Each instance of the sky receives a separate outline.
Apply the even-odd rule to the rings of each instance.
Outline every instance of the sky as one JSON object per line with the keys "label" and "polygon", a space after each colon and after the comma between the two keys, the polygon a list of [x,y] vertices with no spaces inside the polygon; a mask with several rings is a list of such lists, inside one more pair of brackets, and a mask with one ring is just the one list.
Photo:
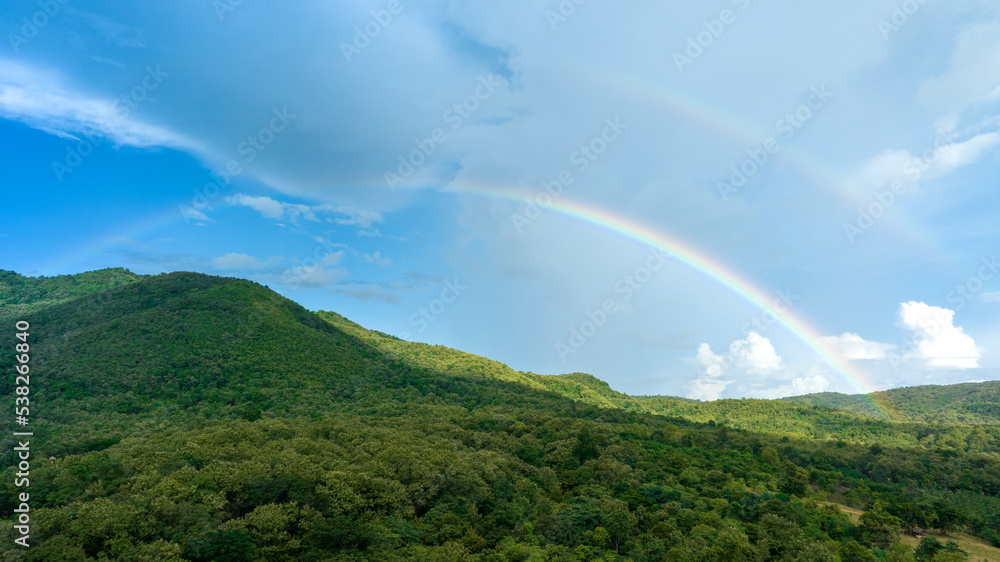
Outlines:
{"label": "sky", "polygon": [[122,1],[38,0],[6,2],[0,10],[0,268],[45,277],[119,266],[144,274],[186,270],[257,281],[313,310],[334,310],[370,329],[487,356],[521,370],[547,374],[588,372],[629,394],[682,396],[704,400],[738,397],[771,398],[822,391],[857,393],[906,386],[1000,379],[1000,5],[993,1],[851,0],[835,3],[741,0],[611,3],[598,0],[513,0],[502,3],[394,0],[268,4],[237,0]]}

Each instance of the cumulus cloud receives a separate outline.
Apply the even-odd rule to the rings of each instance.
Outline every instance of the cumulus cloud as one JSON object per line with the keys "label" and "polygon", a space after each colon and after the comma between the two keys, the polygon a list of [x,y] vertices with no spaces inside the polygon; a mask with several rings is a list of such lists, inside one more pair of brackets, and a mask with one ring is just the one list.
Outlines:
{"label": "cumulus cloud", "polygon": [[793,395],[816,393],[825,391],[830,385],[829,380],[824,376],[820,374],[813,374],[808,376],[795,378],[791,383]]}
{"label": "cumulus cloud", "polygon": [[954,310],[928,305],[922,302],[911,301],[900,304],[898,315],[898,326],[910,332],[912,340],[907,356],[924,360],[928,366],[935,367],[963,369],[979,368],[980,352],[972,337],[965,333],[962,328],[954,325]]}
{"label": "cumulus cloud", "polygon": [[715,354],[708,343],[701,343],[698,349],[696,357],[703,369],[703,375],[687,384],[687,397],[698,400],[710,401],[719,399],[727,387],[734,381],[721,379],[725,373],[725,369],[729,361],[729,358]]}
{"label": "cumulus cloud", "polygon": [[725,363],[725,358],[712,352],[711,347],[706,343],[701,343],[698,349],[697,358],[705,369],[705,374],[709,376],[716,377],[722,376],[723,372],[723,367]]}
{"label": "cumulus cloud", "polygon": [[768,339],[752,331],[745,340],[735,340],[730,346],[730,355],[735,364],[743,366],[747,370],[753,372],[760,372],[773,370],[781,366],[781,359]]}
{"label": "cumulus cloud", "polygon": [[703,369],[703,374],[688,384],[688,397],[700,400],[717,400],[733,380],[724,380],[723,377],[728,374],[736,376],[765,375],[772,373],[781,367],[781,359],[768,339],[752,331],[745,340],[736,340],[731,343],[728,354],[720,355],[713,352],[709,344],[703,342],[698,348],[696,359]]}
{"label": "cumulus cloud", "polygon": [[695,400],[708,401],[718,400],[727,387],[733,381],[726,381],[717,379],[705,378],[700,378],[689,383],[687,390],[687,396]]}
{"label": "cumulus cloud", "polygon": [[829,336],[820,338],[820,342],[842,357],[849,359],[860,359],[871,360],[884,359],[889,351],[895,348],[894,345],[868,341],[854,333],[845,332],[839,336]]}

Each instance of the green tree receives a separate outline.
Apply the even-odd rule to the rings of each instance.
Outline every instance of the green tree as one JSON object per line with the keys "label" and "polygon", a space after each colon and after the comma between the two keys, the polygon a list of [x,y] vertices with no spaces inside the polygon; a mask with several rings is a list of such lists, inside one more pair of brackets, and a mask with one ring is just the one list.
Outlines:
{"label": "green tree", "polygon": [[755,560],[755,551],[748,538],[747,535],[734,526],[727,526],[719,532],[713,545],[711,559],[726,562],[739,562]]}
{"label": "green tree", "polygon": [[805,495],[808,484],[809,475],[807,471],[800,467],[786,460],[782,466],[783,470],[781,475],[778,480],[779,489],[783,492],[788,494],[800,496]]}
{"label": "green tree", "polygon": [[576,441],[571,453],[575,457],[582,463],[595,458],[599,457],[598,442],[589,425],[585,424],[578,433]]}
{"label": "green tree", "polygon": [[864,544],[890,550],[899,540],[899,531],[902,524],[900,520],[887,511],[885,504],[877,499],[860,518],[861,537]]}
{"label": "green tree", "polygon": [[942,562],[956,560],[964,560],[969,554],[959,548],[958,544],[953,541],[947,541],[944,545],[934,537],[925,537],[920,542],[916,550],[915,555],[916,560],[923,562]]}
{"label": "green tree", "polygon": [[761,453],[761,459],[769,465],[777,467],[780,463],[780,458],[776,450],[772,447],[768,446],[763,449]]}
{"label": "green tree", "polygon": [[876,562],[878,559],[867,549],[856,541],[850,540],[840,546],[840,555],[842,562]]}
{"label": "green tree", "polygon": [[954,530],[962,515],[953,507],[951,503],[946,500],[938,500],[933,503],[933,510],[936,516],[937,522],[937,526],[945,535]]}

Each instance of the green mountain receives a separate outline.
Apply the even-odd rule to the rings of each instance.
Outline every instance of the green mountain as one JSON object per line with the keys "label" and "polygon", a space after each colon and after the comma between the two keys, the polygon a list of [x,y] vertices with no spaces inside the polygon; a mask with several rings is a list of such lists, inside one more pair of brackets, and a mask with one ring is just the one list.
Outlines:
{"label": "green mountain", "polygon": [[[187,273],[140,277],[121,269],[65,277],[30,278],[3,271],[2,324],[7,325],[0,368],[11,374],[19,362],[15,321],[29,322],[30,422],[30,487],[18,485],[18,440],[8,432],[1,438],[0,513],[7,534],[0,546],[1,560],[800,560],[913,559],[913,549],[899,542],[900,528],[916,526],[971,533],[1000,545],[1000,436],[998,425],[885,420],[811,404],[757,400],[704,403],[664,397],[631,397],[586,374],[546,376],[512,370],[498,362],[439,346],[408,342],[364,328],[332,312],[314,313],[254,282]],[[29,493],[30,549],[14,544],[21,493]],[[24,387],[10,375],[0,381],[0,396],[12,406]],[[835,505],[867,509],[856,523]]]}

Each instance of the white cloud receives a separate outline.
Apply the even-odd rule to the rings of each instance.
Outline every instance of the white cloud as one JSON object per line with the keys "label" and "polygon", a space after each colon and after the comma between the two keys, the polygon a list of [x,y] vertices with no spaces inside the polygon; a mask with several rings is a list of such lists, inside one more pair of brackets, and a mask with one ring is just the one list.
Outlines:
{"label": "white cloud", "polygon": [[965,141],[946,145],[939,148],[934,154],[932,167],[927,173],[928,179],[949,173],[955,169],[976,162],[987,149],[996,145],[1000,140],[1000,134],[993,132],[980,134]]}
{"label": "white cloud", "polygon": [[730,355],[736,365],[742,366],[747,370],[753,372],[760,372],[773,370],[781,366],[781,359],[768,339],[752,331],[745,340],[735,340],[730,346]]}
{"label": "white cloud", "polygon": [[859,174],[859,183],[870,188],[883,188],[895,180],[907,182],[926,181],[947,175],[959,168],[974,163],[979,160],[986,150],[1000,143],[1000,134],[992,132],[980,134],[964,141],[945,144],[947,137],[943,137],[937,146],[930,146],[916,155],[902,149],[888,150],[874,157],[863,165]]}
{"label": "white cloud", "polygon": [[18,121],[37,129],[66,138],[77,140],[84,136],[106,138],[120,146],[147,147],[168,147],[200,151],[200,145],[173,130],[139,119],[137,112],[113,98],[92,96],[74,90],[66,85],[64,79],[58,74],[0,58],[0,117]]}
{"label": "white cloud", "polygon": [[246,206],[257,211],[264,217],[278,219],[284,217],[284,205],[281,203],[268,197],[255,197],[241,194],[226,198],[227,203]]}
{"label": "white cloud", "polygon": [[189,206],[181,205],[180,210],[182,216],[190,220],[196,221],[200,221],[201,224],[208,222],[215,222],[215,221],[203,213]]}
{"label": "white cloud", "polygon": [[720,379],[725,373],[725,368],[730,358],[715,354],[707,343],[701,343],[698,349],[696,358],[704,369],[703,375],[687,384],[687,397],[698,400],[709,401],[720,399],[727,386],[733,382]]}
{"label": "white cloud", "polygon": [[820,374],[815,374],[803,377],[799,377],[793,380],[791,384],[792,388],[794,394],[806,394],[824,392],[830,385],[829,380],[824,376]]}
{"label": "white cloud", "polygon": [[329,210],[329,206],[323,205],[311,207],[307,205],[290,203],[278,201],[266,196],[256,197],[240,193],[226,198],[226,202],[235,205],[241,205],[257,210],[264,218],[279,219],[286,219],[294,221],[301,217],[314,222],[318,221],[315,212]]}
{"label": "white cloud", "polygon": [[911,332],[913,340],[912,349],[908,356],[925,360],[928,366],[964,369],[978,368],[979,351],[972,337],[965,333],[963,329],[954,325],[954,311],[945,308],[930,306],[922,302],[909,301],[900,305],[898,320],[899,326]]}
{"label": "white cloud", "polygon": [[370,231],[373,223],[380,223],[384,221],[382,215],[376,212],[363,210],[352,207],[335,206],[326,204],[312,206],[279,201],[267,196],[253,196],[240,193],[224,199],[230,204],[248,207],[260,213],[262,217],[278,220],[289,220],[295,223],[300,218],[314,222],[320,221],[317,215],[334,215],[326,220],[336,224],[357,226],[361,229],[358,234],[371,235],[378,233]]}
{"label": "white cloud", "polygon": [[697,356],[698,361],[705,367],[705,374],[714,377],[719,377],[724,373],[723,366],[725,362],[725,358],[714,353],[708,343],[701,343],[698,349]]}
{"label": "white cloud", "polygon": [[889,351],[895,348],[894,345],[875,342],[865,340],[856,333],[845,333],[838,336],[828,336],[820,338],[820,342],[828,347],[842,357],[849,359],[866,359],[871,360],[880,359],[884,359]]}
{"label": "white cloud", "polygon": [[706,378],[699,378],[689,383],[687,397],[697,400],[708,401],[718,400],[726,388],[732,381],[724,381],[716,379]]}
{"label": "white cloud", "polygon": [[373,263],[377,264],[382,267],[389,267],[393,264],[391,258],[381,256],[379,251],[377,251],[372,254],[364,254],[364,258],[367,263]]}
{"label": "white cloud", "polygon": [[757,376],[774,374],[781,367],[781,359],[768,339],[752,331],[746,339],[732,341],[728,355],[717,355],[706,342],[699,345],[696,358],[703,368],[703,374],[688,384],[688,397],[701,400],[717,400],[732,381],[721,379],[728,373],[735,376]]}
{"label": "white cloud", "polygon": [[986,302],[1000,302],[1000,292],[985,292],[980,295],[979,300]]}
{"label": "white cloud", "polygon": [[370,229],[373,223],[379,223],[383,222],[383,218],[380,213],[369,211],[361,210],[351,207],[337,207],[335,211],[344,216],[334,219],[337,224],[346,225],[357,225],[364,229]]}

